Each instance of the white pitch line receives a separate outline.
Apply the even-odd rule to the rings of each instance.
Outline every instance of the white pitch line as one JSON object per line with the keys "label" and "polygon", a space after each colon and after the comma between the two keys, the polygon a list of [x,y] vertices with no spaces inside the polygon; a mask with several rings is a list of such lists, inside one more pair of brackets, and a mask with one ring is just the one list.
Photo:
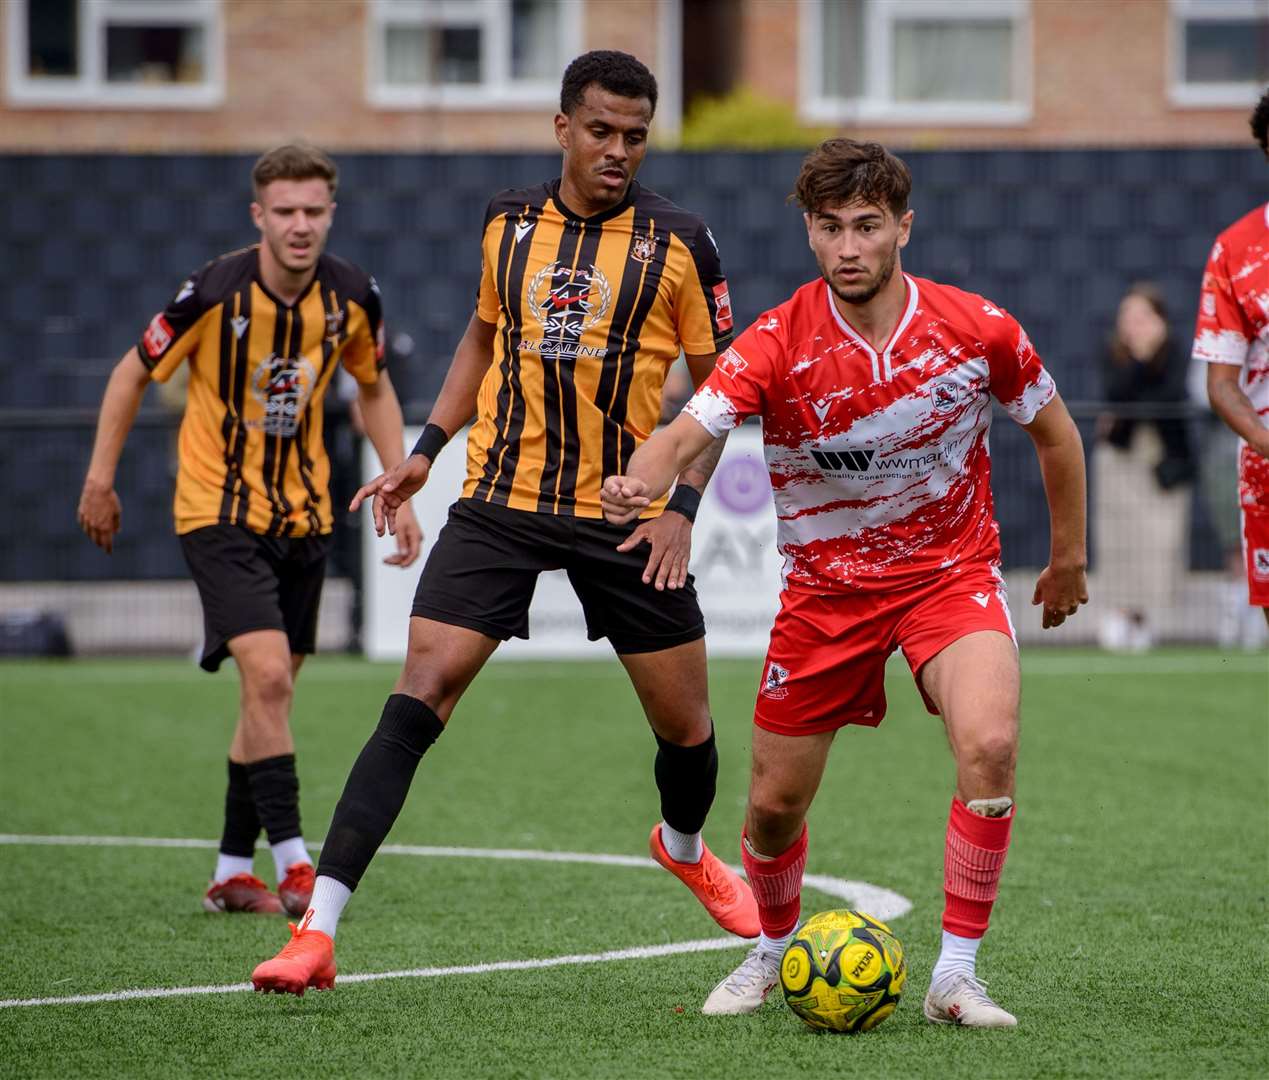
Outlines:
{"label": "white pitch line", "polygon": [[[745,939],[730,936],[653,946],[642,946],[591,954],[579,954],[518,961],[507,961],[446,967],[431,967],[338,976],[337,983],[343,985],[406,978],[430,978],[509,971],[535,970],[561,966],[592,964],[722,950],[749,945]],[[0,1000],[0,1009],[56,1005],[90,1004],[173,997],[244,992],[253,990],[251,982],[224,985],[137,989],[114,992],[56,997]]]}
{"label": "white pitch line", "polygon": [[[386,844],[379,849],[380,854],[420,857],[492,859],[503,861],[530,861],[656,869],[660,866],[649,857],[614,854],[516,849]],[[844,879],[829,875],[807,874],[804,878],[805,884],[831,896],[844,900],[884,921],[901,917],[911,910],[911,902],[900,894],[871,883]],[[0,834],[0,845],[92,846],[215,849],[217,841],[197,838],[166,838],[111,836],[74,836],[26,834]],[[307,844],[311,850],[320,850],[320,842]]]}
{"label": "white pitch line", "polygon": [[[428,978],[450,975],[521,970],[646,958],[725,949],[747,943],[742,938],[726,937],[597,953],[439,968],[431,967],[379,973],[340,975],[343,984],[398,978]],[[391,844],[380,847],[380,853],[405,856],[476,858],[617,866],[656,869],[660,866],[649,857],[598,853],[559,852],[524,849],[496,849]],[[804,884],[887,922],[910,912],[913,904],[903,895],[876,885],[829,876],[807,874]],[[215,849],[217,841],[197,838],[0,834],[0,846],[69,846]],[[97,1003],[236,992],[252,989],[250,983],[216,986],[140,989],[73,996],[0,1000],[0,1008]]]}

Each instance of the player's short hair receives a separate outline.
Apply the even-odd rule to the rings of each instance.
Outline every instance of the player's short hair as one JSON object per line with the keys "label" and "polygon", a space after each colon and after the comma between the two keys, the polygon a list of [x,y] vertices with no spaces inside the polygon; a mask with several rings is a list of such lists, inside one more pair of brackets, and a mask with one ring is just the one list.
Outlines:
{"label": "player's short hair", "polygon": [[270,150],[260,156],[252,169],[252,184],[257,200],[263,188],[277,180],[299,180],[320,179],[326,182],[333,197],[338,185],[338,170],[333,160],[324,152],[315,146],[301,141],[283,145]]}
{"label": "player's short hair", "polygon": [[560,111],[569,116],[583,101],[586,88],[595,84],[607,92],[631,99],[648,98],[653,115],[657,104],[658,90],[655,76],[641,61],[628,53],[612,50],[593,50],[577,57],[566,68],[561,82]]}
{"label": "player's short hair", "polygon": [[805,157],[790,200],[795,201],[807,212],[813,214],[831,207],[863,202],[888,208],[896,219],[906,212],[911,188],[911,174],[905,163],[878,143],[858,141],[843,137],[834,137],[824,141]]}
{"label": "player's short hair", "polygon": [[1252,134],[1265,156],[1269,158],[1269,89],[1267,89],[1260,99],[1249,119]]}

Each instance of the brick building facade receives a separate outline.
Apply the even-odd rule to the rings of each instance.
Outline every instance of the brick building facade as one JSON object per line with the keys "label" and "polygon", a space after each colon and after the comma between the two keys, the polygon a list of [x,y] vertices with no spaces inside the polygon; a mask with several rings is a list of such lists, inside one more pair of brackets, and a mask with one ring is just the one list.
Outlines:
{"label": "brick building facade", "polygon": [[[1269,3],[1257,0],[921,0],[483,0],[425,4],[404,0],[155,0],[153,22],[186,19],[181,31],[138,27],[136,7],[121,0],[6,0],[0,26],[0,151],[246,152],[300,134],[335,151],[549,149],[554,87],[564,61],[587,48],[620,48],[637,54],[655,69],[664,88],[657,135],[672,144],[685,95],[720,87],[749,87],[795,107],[802,121],[906,147],[1158,145],[1240,145],[1246,138],[1245,116],[1264,72]],[[972,101],[947,100],[965,89]]]}

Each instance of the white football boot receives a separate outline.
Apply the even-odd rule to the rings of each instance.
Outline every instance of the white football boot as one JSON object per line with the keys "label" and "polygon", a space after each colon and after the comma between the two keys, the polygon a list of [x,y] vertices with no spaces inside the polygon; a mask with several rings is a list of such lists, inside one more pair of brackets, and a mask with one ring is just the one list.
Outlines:
{"label": "white football boot", "polygon": [[1016,1018],[991,1000],[986,993],[982,982],[967,974],[958,972],[941,979],[930,987],[924,1000],[923,1011],[928,1020],[935,1023],[955,1024],[967,1027],[992,1028],[1017,1026]]}
{"label": "white football boot", "polygon": [[768,992],[779,982],[780,955],[755,946],[749,953],[743,962],[714,988],[701,1008],[704,1015],[734,1015],[751,1013],[762,1005]]}

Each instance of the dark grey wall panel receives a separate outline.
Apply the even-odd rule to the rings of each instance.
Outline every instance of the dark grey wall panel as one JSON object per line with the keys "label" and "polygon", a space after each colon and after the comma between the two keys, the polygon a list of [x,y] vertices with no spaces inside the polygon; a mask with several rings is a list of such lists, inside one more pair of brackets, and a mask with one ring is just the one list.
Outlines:
{"label": "dark grey wall panel", "polygon": [[[188,273],[214,255],[255,240],[248,213],[250,158],[242,156],[0,155],[0,327],[0,408],[46,408],[66,418],[58,427],[0,426],[0,482],[8,512],[0,522],[0,579],[180,576],[185,572],[169,530],[168,434],[157,428],[140,429],[129,442],[120,479],[126,506],[126,539],[112,559],[93,557],[74,531],[74,501],[92,437],[74,411],[95,406],[110,368]],[[910,271],[979,292],[1012,311],[1026,326],[1069,400],[1099,397],[1098,357],[1118,299],[1131,280],[1152,278],[1167,294],[1178,334],[1189,336],[1201,270],[1215,233],[1267,196],[1269,174],[1254,147],[1243,150],[1086,150],[913,152],[904,155],[914,173],[915,228],[903,261]],[[471,313],[479,268],[479,233],[485,204],[494,190],[533,183],[559,171],[556,154],[467,154],[463,155],[342,155],[339,207],[331,249],[369,268],[382,284],[391,339],[410,350],[394,358],[394,379],[416,411],[438,390],[450,353]],[[707,217],[722,250],[739,327],[815,274],[798,212],[784,202],[798,169],[799,153],[653,153],[640,180]],[[995,437],[1002,521],[1012,562],[1035,562],[1045,525],[1026,441],[1002,430]]]}

